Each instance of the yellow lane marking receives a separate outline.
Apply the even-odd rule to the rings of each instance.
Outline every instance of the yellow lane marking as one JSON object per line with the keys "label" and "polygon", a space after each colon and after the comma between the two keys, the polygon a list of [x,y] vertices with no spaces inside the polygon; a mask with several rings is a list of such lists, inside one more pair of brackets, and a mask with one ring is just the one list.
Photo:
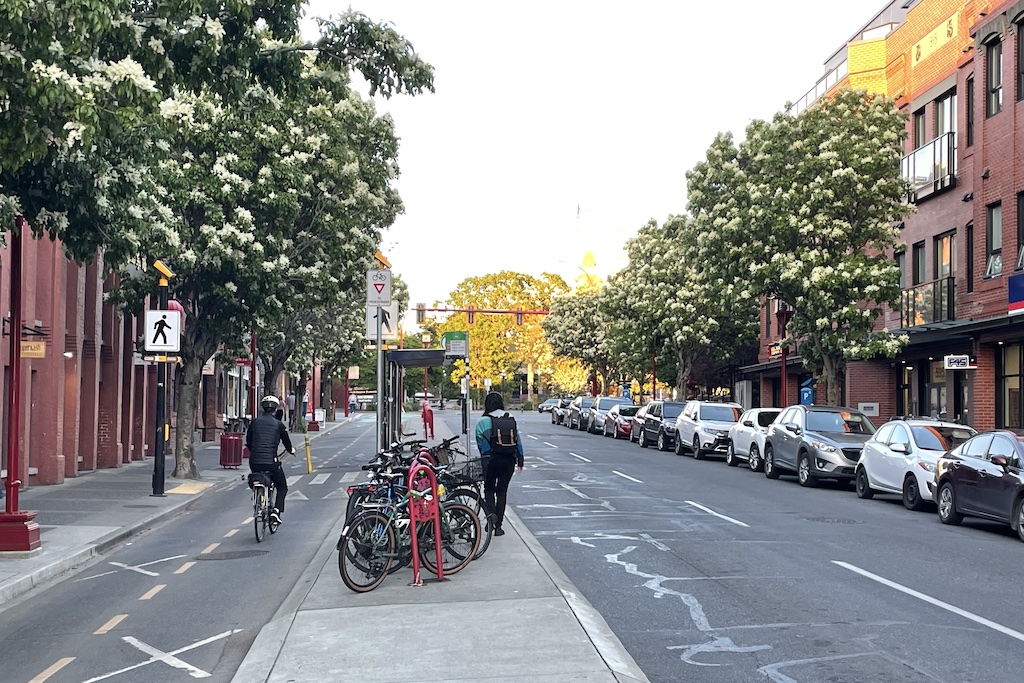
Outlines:
{"label": "yellow lane marking", "polygon": [[186,482],[165,491],[166,494],[195,494],[201,492],[212,485],[212,483],[200,482]]}
{"label": "yellow lane marking", "polygon": [[68,664],[74,661],[75,657],[64,657],[59,660],[35,677],[31,679],[28,683],[42,683]]}
{"label": "yellow lane marking", "polygon": [[225,534],[224,538],[229,538],[235,535],[238,531],[238,529],[233,529],[231,530]]}
{"label": "yellow lane marking", "polygon": [[254,518],[255,517],[250,516],[245,519],[241,524],[246,525],[253,522]]}
{"label": "yellow lane marking", "polygon": [[192,567],[197,562],[191,561],[185,563],[174,572],[174,574],[182,574]]}
{"label": "yellow lane marking", "polygon": [[213,543],[208,546],[202,550],[200,554],[208,554],[214,551],[218,546],[219,548],[220,543]]}
{"label": "yellow lane marking", "polygon": [[166,587],[166,584],[158,584],[151,589],[146,593],[139,598],[139,600],[148,600],[155,596],[159,592]]}
{"label": "yellow lane marking", "polygon": [[113,617],[96,631],[93,634],[100,635],[105,634],[113,629],[129,615],[126,614],[121,614]]}

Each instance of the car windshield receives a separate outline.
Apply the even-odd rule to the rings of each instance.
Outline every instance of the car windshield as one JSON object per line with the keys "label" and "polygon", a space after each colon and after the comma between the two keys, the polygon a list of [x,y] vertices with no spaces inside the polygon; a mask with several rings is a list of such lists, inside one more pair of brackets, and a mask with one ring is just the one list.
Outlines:
{"label": "car windshield", "polygon": [[599,399],[595,407],[599,409],[606,410],[616,405],[630,403],[627,400],[615,397],[607,397]]}
{"label": "car windshield", "polygon": [[582,399],[581,407],[586,408],[590,408],[594,403],[595,399],[591,397],[587,397]]}
{"label": "car windshield", "polygon": [[965,427],[953,427],[930,425],[917,425],[911,427],[915,442],[921,449],[939,451],[948,451],[958,446],[976,434],[975,430]]}
{"label": "car windshield", "polygon": [[766,427],[772,423],[778,415],[779,411],[763,411],[757,414],[757,422],[759,426]]}
{"label": "car windshield", "polygon": [[677,418],[682,411],[683,407],[682,404],[664,404],[663,411],[663,418]]}
{"label": "car windshield", "polygon": [[621,405],[618,412],[622,416],[635,416],[639,409],[639,406],[631,405]]}
{"label": "car windshield", "polygon": [[845,411],[812,411],[807,412],[807,421],[806,430],[817,432],[851,433],[858,434],[872,434],[875,430],[870,421],[862,414]]}
{"label": "car windshield", "polygon": [[700,420],[727,422],[736,422],[740,414],[739,410],[734,407],[726,405],[703,405],[700,409]]}

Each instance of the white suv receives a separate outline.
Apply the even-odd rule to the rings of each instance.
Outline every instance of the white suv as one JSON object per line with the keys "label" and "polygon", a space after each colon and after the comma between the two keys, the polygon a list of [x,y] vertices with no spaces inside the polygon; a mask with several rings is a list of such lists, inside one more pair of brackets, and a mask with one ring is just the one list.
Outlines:
{"label": "white suv", "polygon": [[696,459],[701,459],[711,454],[726,454],[729,441],[729,430],[738,421],[743,407],[735,403],[728,403],[701,401],[690,401],[677,419],[676,426],[675,452],[680,455],[687,450]]}

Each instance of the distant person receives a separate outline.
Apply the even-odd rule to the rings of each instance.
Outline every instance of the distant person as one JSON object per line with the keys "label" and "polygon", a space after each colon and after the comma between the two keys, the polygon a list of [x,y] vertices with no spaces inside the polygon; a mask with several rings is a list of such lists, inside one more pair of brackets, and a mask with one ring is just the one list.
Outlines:
{"label": "distant person", "polygon": [[352,413],[356,412],[358,408],[358,401],[355,394],[349,394],[349,412]]}
{"label": "distant person", "polygon": [[246,446],[250,451],[249,463],[251,472],[264,472],[270,475],[276,490],[276,495],[271,517],[272,524],[280,524],[287,492],[287,482],[278,455],[278,446],[283,443],[288,453],[295,454],[287,428],[275,415],[281,405],[276,396],[266,396],[261,401],[262,414],[250,424],[246,437]]}
{"label": "distant person", "polygon": [[522,473],[524,461],[523,449],[515,419],[510,417],[504,408],[502,396],[498,393],[492,392],[485,397],[483,417],[477,423],[475,432],[476,440],[481,457],[485,457],[486,464],[484,478],[485,505],[494,527],[494,535],[499,536],[504,535],[503,522],[507,499],[507,492],[509,484],[516,468]]}

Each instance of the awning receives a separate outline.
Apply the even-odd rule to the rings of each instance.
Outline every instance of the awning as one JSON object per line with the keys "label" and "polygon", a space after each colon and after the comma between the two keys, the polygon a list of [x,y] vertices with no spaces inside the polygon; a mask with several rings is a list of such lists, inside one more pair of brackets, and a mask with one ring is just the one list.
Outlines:
{"label": "awning", "polygon": [[409,368],[420,368],[444,365],[445,357],[445,349],[397,349],[385,351],[385,361],[388,363],[394,363],[402,367]]}

